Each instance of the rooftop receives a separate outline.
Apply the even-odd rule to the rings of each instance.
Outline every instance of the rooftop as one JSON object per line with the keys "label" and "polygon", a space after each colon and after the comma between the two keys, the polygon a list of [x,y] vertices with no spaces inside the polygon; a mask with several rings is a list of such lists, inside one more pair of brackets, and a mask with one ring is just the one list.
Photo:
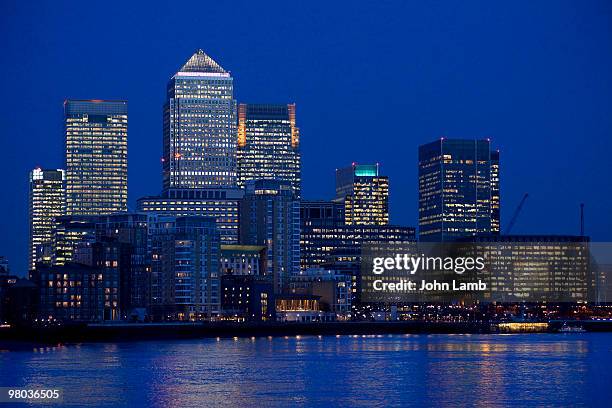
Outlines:
{"label": "rooftop", "polygon": [[202,50],[198,49],[189,59],[179,70],[180,73],[211,73],[226,74],[227,72],[215,61]]}

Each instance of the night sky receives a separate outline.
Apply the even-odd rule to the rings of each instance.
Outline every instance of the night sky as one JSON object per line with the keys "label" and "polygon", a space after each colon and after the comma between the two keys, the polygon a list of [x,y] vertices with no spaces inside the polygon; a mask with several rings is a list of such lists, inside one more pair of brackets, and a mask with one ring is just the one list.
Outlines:
{"label": "night sky", "polygon": [[28,173],[34,167],[63,168],[62,104],[64,99],[127,99],[129,104],[129,190],[131,209],[139,196],[157,194],[161,188],[162,112],[167,81],[196,49],[201,48],[235,77],[235,98],[242,103],[296,103],[302,145],[304,198],[331,198],[334,190],[334,169],[354,162],[381,162],[381,172],[390,177],[391,223],[417,225],[417,146],[443,136],[451,138],[490,138],[501,151],[502,226],[504,230],[524,192],[530,195],[514,228],[513,233],[579,234],[579,203],[585,202],[587,234],[597,241],[612,239],[612,1],[429,2],[405,1],[299,2],[128,2],[49,1],[34,5],[24,1],[3,0],[0,5],[0,76],[2,80],[0,110],[2,197],[0,204],[0,254],[8,257],[13,273],[25,274],[28,225],[27,211]]}

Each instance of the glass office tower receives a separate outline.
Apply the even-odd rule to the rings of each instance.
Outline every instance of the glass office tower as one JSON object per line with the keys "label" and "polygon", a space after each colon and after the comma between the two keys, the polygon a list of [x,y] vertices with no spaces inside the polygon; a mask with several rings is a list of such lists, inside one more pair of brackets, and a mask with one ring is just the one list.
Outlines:
{"label": "glass office tower", "polygon": [[167,100],[164,106],[163,131],[163,190],[187,188],[235,187],[237,183],[236,144],[236,103],[233,97],[233,80],[229,73],[201,50],[197,50],[170,80],[167,87]]}
{"label": "glass office tower", "polygon": [[388,177],[379,175],[379,165],[361,165],[353,163],[351,167],[336,170],[336,197],[334,201],[344,203],[345,225],[389,225],[389,209],[388,205],[389,189]]}
{"label": "glass office tower", "polygon": [[[34,270],[39,257],[44,257],[44,245],[50,248],[53,240],[53,234],[56,223],[56,218],[65,214],[65,171],[60,169],[44,169],[36,168],[30,172],[29,181],[29,240],[30,244],[29,253],[29,266],[30,270]],[[50,254],[48,250],[49,257],[46,261],[50,262]]]}
{"label": "glass office tower", "polygon": [[99,215],[127,211],[127,130],[128,122],[127,101],[79,100],[66,100],[64,104],[65,115],[66,157],[66,215]]}
{"label": "glass office tower", "polygon": [[442,139],[419,147],[419,235],[421,240],[432,241],[447,241],[465,237],[487,234],[498,234],[500,221],[499,152],[491,150],[490,140]]}
{"label": "glass office tower", "polygon": [[238,184],[244,188],[246,181],[260,179],[274,179],[290,183],[295,194],[299,199],[301,187],[301,158],[299,148],[299,130],[296,125],[295,104],[281,105],[257,104],[240,104],[238,108]]}
{"label": "glass office tower", "polygon": [[185,216],[202,216],[216,219],[222,242],[226,244],[238,244],[239,203],[245,192],[237,186],[237,180],[235,103],[233,99],[233,80],[229,73],[202,51],[198,49],[171,79],[167,87],[167,98],[163,112],[163,155],[162,159],[163,189],[160,195],[140,198],[137,202],[137,211],[178,217]]}

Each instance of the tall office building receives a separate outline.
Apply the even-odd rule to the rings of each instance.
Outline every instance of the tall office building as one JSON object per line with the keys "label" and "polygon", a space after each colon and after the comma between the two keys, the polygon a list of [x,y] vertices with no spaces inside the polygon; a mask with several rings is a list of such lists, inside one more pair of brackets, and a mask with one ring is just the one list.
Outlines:
{"label": "tall office building", "polygon": [[56,218],[65,214],[65,174],[64,170],[58,169],[44,169],[36,168],[30,172],[29,181],[29,240],[30,244],[29,255],[29,269],[35,269],[39,254],[43,252],[43,245],[50,247],[53,239],[53,234],[56,223]]}
{"label": "tall office building", "polygon": [[267,268],[266,275],[272,277],[276,294],[286,290],[291,276],[299,272],[300,256],[300,205],[289,183],[272,180],[252,180],[247,182],[246,187],[245,197],[241,205],[240,218],[241,216],[240,231],[241,243],[248,245],[262,245],[267,247]]}
{"label": "tall office building", "polygon": [[163,133],[163,190],[187,188],[235,187],[237,182],[236,149],[236,102],[233,98],[233,80],[229,73],[201,50],[197,50],[170,80],[167,87],[167,100],[164,106]]}
{"label": "tall office building", "polygon": [[79,100],[67,100],[64,104],[65,117],[66,155],[66,215],[99,215],[127,211],[127,130],[128,122],[127,101]]}
{"label": "tall office building", "polygon": [[137,211],[175,217],[196,216],[213,217],[216,221],[223,244],[238,244],[238,210],[244,191],[237,186],[236,137],[236,104],[233,98],[233,79],[229,74],[201,50],[198,50],[169,81],[167,89],[167,100],[164,106],[163,151],[162,163],[163,175],[163,189],[160,195],[140,198],[137,202]]}
{"label": "tall office building", "polygon": [[385,225],[389,224],[389,209],[388,204],[389,188],[388,177],[379,175],[379,165],[361,165],[353,163],[351,167],[336,170],[336,197],[334,201],[344,203],[345,211],[345,221],[346,225]]}
{"label": "tall office building", "polygon": [[238,184],[244,188],[246,181],[260,179],[274,179],[290,183],[296,196],[300,198],[301,186],[301,158],[299,148],[299,130],[296,125],[296,109],[295,104],[281,105],[255,104],[240,104],[238,108],[238,149],[237,153],[238,165]]}
{"label": "tall office building", "polygon": [[500,215],[499,160],[499,152],[491,150],[490,140],[442,139],[419,147],[419,235],[421,240],[432,241],[447,241],[470,236],[499,233]]}

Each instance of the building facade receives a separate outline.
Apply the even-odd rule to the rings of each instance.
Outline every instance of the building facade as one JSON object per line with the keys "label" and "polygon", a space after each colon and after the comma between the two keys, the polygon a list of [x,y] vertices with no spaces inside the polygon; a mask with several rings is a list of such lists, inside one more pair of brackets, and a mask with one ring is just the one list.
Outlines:
{"label": "building facade", "polygon": [[127,163],[127,144],[128,122],[127,101],[76,100],[66,100],[64,104],[65,119],[66,191],[66,215],[99,215],[127,211],[128,174]]}
{"label": "building facade", "polygon": [[326,227],[308,227],[301,230],[300,246],[301,260],[300,264],[301,270],[318,267],[333,262],[353,261],[360,256],[362,246],[366,244],[390,244],[415,242],[415,229],[411,227],[389,226],[348,226]]}
{"label": "building facade", "polygon": [[304,271],[310,268],[316,268],[326,264],[347,262],[351,263],[358,262],[362,245],[370,243],[380,243],[385,244],[415,242],[415,228],[389,225],[346,225],[344,215],[344,204],[333,201],[326,201],[322,200],[312,201],[303,200],[300,204],[300,253],[301,257],[300,270]]}
{"label": "building facade", "polygon": [[39,300],[39,291],[37,286],[29,280],[12,275],[4,274],[0,269],[0,325],[8,323],[12,326],[18,326],[22,325],[29,327],[37,316]]}
{"label": "building facade", "polygon": [[491,150],[491,144],[489,140],[442,139],[419,147],[419,232],[420,240],[433,241],[449,241],[460,238],[479,235],[499,234],[500,223],[499,152]]}
{"label": "building facade", "polygon": [[221,245],[220,252],[220,268],[222,275],[245,275],[262,276],[266,275],[267,267],[267,262],[266,258],[267,246],[247,245]]}
{"label": "building facade", "polygon": [[29,264],[29,269],[35,269],[39,256],[44,250],[44,245],[50,246],[53,240],[53,235],[56,224],[56,218],[65,214],[65,183],[66,179],[64,170],[58,169],[44,169],[36,168],[30,172],[29,181]]}
{"label": "building facade", "polygon": [[224,274],[221,279],[221,302],[222,312],[225,319],[244,321],[275,321],[275,301],[274,288],[271,278],[263,276]]}
{"label": "building facade", "polygon": [[415,228],[389,225],[346,225],[344,215],[344,204],[333,201],[316,200],[318,201],[301,201],[300,271],[326,269],[351,278],[351,297],[350,301],[353,306],[358,303],[361,283],[360,275],[362,248],[366,245],[378,244],[383,246],[402,245],[415,242]]}
{"label": "building facade", "polygon": [[[48,271],[51,266],[58,267],[69,264],[73,266],[71,273],[77,270],[77,265],[87,266],[99,271],[104,280],[110,280],[108,292],[104,295],[112,295],[114,299],[107,299],[112,310],[104,315],[104,320],[126,319],[131,317],[136,313],[143,319],[149,302],[150,279],[150,265],[147,227],[148,219],[147,214],[117,213],[98,216],[61,216],[56,218],[51,245],[45,245],[45,257],[39,257],[38,266],[45,266]],[[51,261],[46,261],[47,256]]]}
{"label": "building facade", "polygon": [[50,251],[51,264],[59,266],[72,262],[87,264],[92,264],[90,247],[96,240],[96,226],[97,218],[94,216],[81,216],[65,216],[57,217],[53,235],[53,239]]}
{"label": "building facade", "polygon": [[146,213],[179,217],[192,216],[212,217],[216,220],[222,243],[227,244],[237,244],[239,237],[239,210],[240,202],[244,195],[244,191],[238,188],[226,189],[212,189],[173,189],[162,192],[159,196],[144,197],[137,200],[137,211]]}
{"label": "building facade", "polygon": [[499,180],[500,164],[499,157],[500,155],[499,150],[491,150],[491,171],[490,175],[491,179],[491,234],[501,234],[500,201],[500,178]]}
{"label": "building facade", "polygon": [[241,228],[240,232],[241,242],[246,245],[261,245],[267,248],[266,258],[267,262],[266,275],[272,277],[274,283],[275,291],[279,293],[286,289],[291,275],[299,272],[300,254],[300,207],[290,183],[273,180],[256,180],[247,182],[245,196],[241,206]]}
{"label": "building facade", "polygon": [[502,302],[561,302],[594,301],[595,283],[591,271],[590,241],[588,237],[582,236],[548,235],[487,235],[462,240],[463,243],[468,243],[463,250],[469,252],[468,256],[482,256],[485,260],[485,268],[479,277],[490,283],[490,296],[488,300]]}
{"label": "building facade", "polygon": [[300,218],[301,228],[320,227],[333,227],[345,225],[344,208],[343,203],[323,200],[300,200]]}
{"label": "building facade", "polygon": [[385,225],[389,224],[389,207],[388,203],[389,191],[388,177],[379,175],[379,165],[360,165],[354,163],[349,167],[336,170],[336,197],[334,201],[344,203],[344,216],[346,225]]}
{"label": "building facade", "polygon": [[236,102],[233,98],[233,79],[229,73],[201,50],[197,50],[170,80],[167,87],[167,99],[164,107],[163,130],[163,190],[175,189],[208,188],[214,187],[229,188],[237,186],[236,139]]}
{"label": "building facade", "polygon": [[119,300],[120,286],[116,267],[101,269],[89,265],[69,263],[59,266],[40,265],[35,271],[30,271],[30,280],[38,286],[40,297],[38,318],[43,319],[54,319],[62,321],[89,322],[99,322],[111,320],[116,320],[120,319]]}
{"label": "building facade", "polygon": [[290,183],[296,196],[300,198],[301,188],[301,158],[299,148],[300,139],[299,130],[296,125],[296,111],[295,104],[281,105],[257,104],[239,104],[238,109],[238,148],[237,152],[238,166],[238,184],[243,188],[248,180],[265,179],[274,179]]}
{"label": "building facade", "polygon": [[210,319],[220,314],[220,285],[219,260],[220,238],[214,219],[202,217],[184,217],[152,216],[149,221],[149,230],[151,246],[151,287],[150,310],[152,317],[157,320],[193,320]]}
{"label": "building facade", "polygon": [[319,268],[310,268],[292,277],[290,287],[291,293],[298,293],[319,296],[319,300],[322,310],[331,312],[336,314],[336,318],[342,320],[350,318],[352,302],[352,297],[351,288],[353,283],[352,276],[341,271]]}
{"label": "building facade", "polygon": [[[130,213],[101,216],[97,218],[95,231],[96,235],[93,260],[97,260],[99,267],[113,267],[113,261],[119,261],[115,267],[119,268],[120,287],[121,291],[120,300],[122,318],[133,318],[142,319],[146,314],[146,310],[150,302],[150,263],[148,243],[148,218],[147,214]],[[116,259],[108,259],[109,263],[104,257],[113,257]]]}

